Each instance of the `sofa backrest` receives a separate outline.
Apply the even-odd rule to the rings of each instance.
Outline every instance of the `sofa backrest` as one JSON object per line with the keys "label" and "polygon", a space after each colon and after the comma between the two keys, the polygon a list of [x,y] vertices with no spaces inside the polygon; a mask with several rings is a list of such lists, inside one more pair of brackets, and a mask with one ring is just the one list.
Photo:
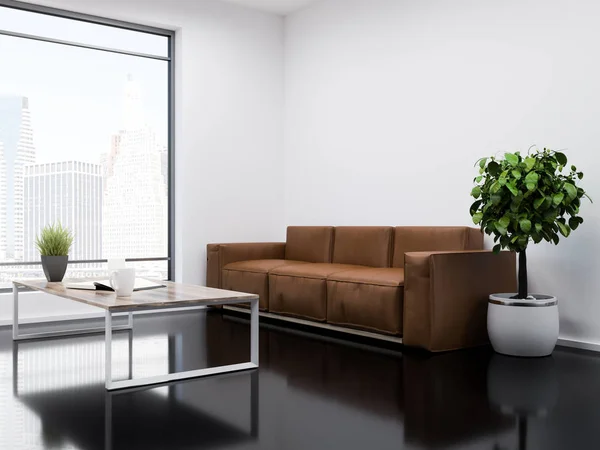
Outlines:
{"label": "sofa backrest", "polygon": [[390,267],[390,260],[393,230],[393,227],[369,226],[345,226],[343,227],[336,227],[334,232],[333,263],[363,265],[375,267]]}
{"label": "sofa backrest", "polygon": [[430,227],[406,226],[404,227],[396,227],[394,231],[394,241],[392,261],[392,267],[404,267],[404,253],[408,252],[427,251],[449,251],[472,250],[483,249],[483,235],[479,229],[464,227]]}
{"label": "sofa backrest", "polygon": [[333,227],[329,226],[288,226],[287,233],[285,253],[285,259],[318,263],[327,263],[331,262],[331,258],[333,241]]}

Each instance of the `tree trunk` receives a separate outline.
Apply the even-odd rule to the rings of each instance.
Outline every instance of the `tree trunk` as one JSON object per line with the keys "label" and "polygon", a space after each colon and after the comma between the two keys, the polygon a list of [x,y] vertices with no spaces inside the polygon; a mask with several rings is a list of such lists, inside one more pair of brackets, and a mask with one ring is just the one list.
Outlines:
{"label": "tree trunk", "polygon": [[511,298],[518,299],[526,299],[528,295],[528,284],[527,269],[526,250],[523,250],[517,254],[519,254],[518,282],[518,294]]}

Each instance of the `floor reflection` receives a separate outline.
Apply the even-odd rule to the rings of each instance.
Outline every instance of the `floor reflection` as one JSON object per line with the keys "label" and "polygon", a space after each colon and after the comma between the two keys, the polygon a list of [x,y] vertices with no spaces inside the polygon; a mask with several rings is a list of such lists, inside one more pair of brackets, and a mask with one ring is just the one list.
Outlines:
{"label": "floor reflection", "polygon": [[[494,354],[487,348],[433,355],[377,349],[302,333],[265,326],[260,329],[260,370],[170,384],[166,386],[121,393],[107,393],[103,385],[103,335],[13,344],[8,329],[0,329],[0,449],[181,449],[185,448],[288,449],[522,449],[599,449],[600,358],[595,354],[558,349],[551,358],[519,359]],[[114,368],[116,377],[143,376],[246,361],[249,353],[249,326],[243,319],[198,311],[183,314],[147,315],[136,318],[134,335],[115,333]]]}

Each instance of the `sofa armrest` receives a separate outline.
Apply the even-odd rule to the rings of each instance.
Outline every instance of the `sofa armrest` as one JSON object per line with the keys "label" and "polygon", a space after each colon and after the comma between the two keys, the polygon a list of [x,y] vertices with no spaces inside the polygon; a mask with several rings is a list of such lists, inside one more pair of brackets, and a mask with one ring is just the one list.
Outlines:
{"label": "sofa armrest", "polygon": [[491,251],[457,251],[455,252],[411,252],[405,254],[405,269],[403,343],[408,346],[420,347],[433,352],[444,351],[480,345],[488,343],[487,324],[487,305],[489,294],[501,292],[515,292],[517,287],[516,270],[516,255],[511,252],[503,252],[494,255]]}
{"label": "sofa armrest", "polygon": [[285,243],[229,243],[225,244],[207,244],[207,270],[206,283],[208,287],[221,288],[221,272],[223,267],[230,263],[240,261],[266,259],[285,259]]}

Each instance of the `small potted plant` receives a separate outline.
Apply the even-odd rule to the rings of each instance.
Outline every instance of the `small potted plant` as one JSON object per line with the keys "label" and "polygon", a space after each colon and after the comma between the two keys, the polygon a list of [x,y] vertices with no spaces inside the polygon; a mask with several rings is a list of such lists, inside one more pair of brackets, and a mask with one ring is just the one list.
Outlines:
{"label": "small potted plant", "polygon": [[505,154],[503,158],[483,158],[478,161],[479,175],[474,179],[475,185],[470,194],[476,199],[469,209],[473,222],[480,225],[482,232],[495,237],[493,251],[497,253],[503,248],[519,253],[518,294],[499,293],[491,295],[488,307],[488,332],[492,345],[497,352],[517,356],[545,356],[551,354],[558,338],[559,326],[557,299],[552,295],[530,294],[528,290],[526,251],[529,244],[544,241],[558,244],[561,236],[566,238],[584,222],[579,215],[581,200],[587,194],[577,184],[584,176],[573,164],[563,173],[568,164],[565,153],[545,149],[535,150],[524,156],[518,152]]}
{"label": "small potted plant", "polygon": [[69,250],[73,241],[73,236],[70,230],[64,227],[59,222],[42,228],[40,235],[36,237],[35,243],[40,253],[44,274],[49,282],[58,282],[62,281],[67,268]]}

